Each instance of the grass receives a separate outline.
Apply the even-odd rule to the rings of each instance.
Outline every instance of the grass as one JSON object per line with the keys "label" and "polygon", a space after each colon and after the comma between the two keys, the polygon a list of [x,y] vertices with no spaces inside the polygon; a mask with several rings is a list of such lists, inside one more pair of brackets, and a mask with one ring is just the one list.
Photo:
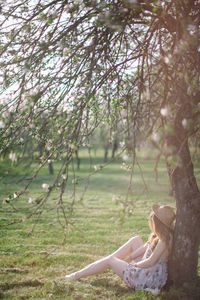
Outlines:
{"label": "grass", "polygon": [[[111,270],[102,274],[82,279],[76,282],[67,282],[64,277],[68,273],[75,271],[115,250],[132,236],[140,234],[144,241],[148,238],[149,232],[147,219],[153,203],[168,204],[174,205],[174,200],[169,195],[169,182],[165,164],[162,160],[158,167],[159,177],[156,183],[153,171],[155,161],[141,153],[139,161],[148,188],[147,192],[141,192],[144,187],[138,166],[135,167],[131,192],[129,198],[134,204],[128,208],[128,215],[124,220],[122,215],[123,203],[129,181],[129,172],[121,168],[122,162],[118,160],[110,164],[104,169],[92,176],[89,187],[83,201],[76,201],[73,213],[69,220],[75,225],[69,225],[68,230],[65,234],[57,221],[55,206],[55,191],[48,201],[48,207],[39,220],[34,217],[21,223],[5,226],[9,222],[26,216],[30,206],[28,202],[29,197],[36,198],[42,191],[41,185],[45,182],[49,183],[53,181],[46,168],[41,172],[29,192],[14,203],[17,210],[14,214],[9,204],[0,204],[0,299],[120,299],[155,299],[151,294],[142,291],[134,292],[126,286]],[[0,189],[2,198],[18,191],[22,188],[22,183],[17,183],[21,176],[20,170],[12,174],[2,174]],[[76,189],[76,199],[80,200],[89,168],[89,161],[84,150],[81,154],[81,163],[80,170],[76,171],[78,182]],[[166,291],[155,298],[159,299],[198,299],[196,294],[189,298],[184,290],[171,290],[169,295]],[[73,175],[71,169],[68,185],[64,197],[65,206],[69,204],[72,199],[73,189]],[[102,164],[102,154],[98,151],[98,156],[93,158],[93,166]],[[31,234],[32,228],[37,219],[37,226]],[[59,167],[59,163],[54,164],[55,172]],[[198,181],[199,179],[199,169],[196,169]],[[64,236],[67,240],[62,244]]]}

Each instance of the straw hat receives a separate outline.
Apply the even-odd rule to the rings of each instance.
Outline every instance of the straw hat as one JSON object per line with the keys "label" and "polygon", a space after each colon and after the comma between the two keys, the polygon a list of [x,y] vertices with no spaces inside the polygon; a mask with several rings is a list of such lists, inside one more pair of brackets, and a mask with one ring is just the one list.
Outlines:
{"label": "straw hat", "polygon": [[167,205],[161,206],[157,204],[156,204],[152,206],[153,211],[158,219],[165,225],[169,228],[172,229],[173,229],[174,226],[173,221],[174,221],[176,216],[174,211],[172,207]]}

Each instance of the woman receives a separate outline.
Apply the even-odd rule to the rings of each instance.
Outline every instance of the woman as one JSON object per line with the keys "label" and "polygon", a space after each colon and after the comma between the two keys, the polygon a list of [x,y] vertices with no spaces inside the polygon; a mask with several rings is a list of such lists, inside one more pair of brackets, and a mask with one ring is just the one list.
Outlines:
{"label": "woman", "polygon": [[160,290],[165,285],[167,278],[167,261],[172,247],[173,227],[173,222],[175,219],[175,214],[173,208],[169,206],[165,206],[153,205],[153,211],[149,218],[149,225],[152,232],[147,243],[143,244],[142,239],[138,236],[132,238],[125,244],[116,251],[110,255],[89,265],[81,270],[66,276],[67,279],[72,279],[77,280],[83,277],[103,272],[107,269],[110,268],[130,287],[136,290]]}

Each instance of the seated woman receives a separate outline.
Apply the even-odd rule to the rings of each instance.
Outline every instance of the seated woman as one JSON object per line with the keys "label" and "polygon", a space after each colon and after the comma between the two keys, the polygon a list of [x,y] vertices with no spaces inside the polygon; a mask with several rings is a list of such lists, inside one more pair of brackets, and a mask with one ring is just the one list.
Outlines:
{"label": "seated woman", "polygon": [[139,236],[133,237],[116,251],[110,255],[93,263],[78,271],[66,276],[67,279],[72,279],[77,280],[83,277],[101,273],[110,268],[131,288],[138,290],[160,290],[165,285],[167,278],[167,261],[172,247],[173,229],[173,222],[175,219],[175,214],[173,208],[170,206],[165,206],[153,205],[153,211],[150,215],[149,220],[149,225],[152,232],[148,241],[144,245],[142,240]]}

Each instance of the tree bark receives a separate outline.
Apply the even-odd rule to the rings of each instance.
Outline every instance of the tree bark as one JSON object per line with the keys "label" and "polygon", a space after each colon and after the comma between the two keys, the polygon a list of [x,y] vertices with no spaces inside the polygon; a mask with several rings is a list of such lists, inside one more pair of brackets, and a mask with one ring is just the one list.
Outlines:
{"label": "tree bark", "polygon": [[176,200],[176,206],[177,210],[176,217],[176,223],[174,233],[174,240],[172,252],[169,262],[169,281],[177,286],[181,285],[182,283],[190,281],[196,277],[197,277],[198,255],[198,251],[200,240],[200,192],[198,188],[195,176],[188,143],[188,136],[186,131],[184,131],[181,121],[183,117],[183,111],[179,113],[175,122],[176,134],[171,138],[170,145],[176,149],[176,154],[178,158],[176,168],[171,171],[171,180],[173,192]]}
{"label": "tree bark", "polygon": [[188,145],[185,145],[181,152],[185,152],[180,156],[184,156],[184,161],[182,165],[177,167],[174,171],[172,177],[173,190],[175,194],[177,211],[176,224],[174,234],[174,243],[171,257],[169,263],[169,279],[171,279],[175,285],[179,285],[184,282],[189,281],[197,276],[198,254],[198,250],[200,239],[200,195],[194,175],[193,167],[190,156]]}

